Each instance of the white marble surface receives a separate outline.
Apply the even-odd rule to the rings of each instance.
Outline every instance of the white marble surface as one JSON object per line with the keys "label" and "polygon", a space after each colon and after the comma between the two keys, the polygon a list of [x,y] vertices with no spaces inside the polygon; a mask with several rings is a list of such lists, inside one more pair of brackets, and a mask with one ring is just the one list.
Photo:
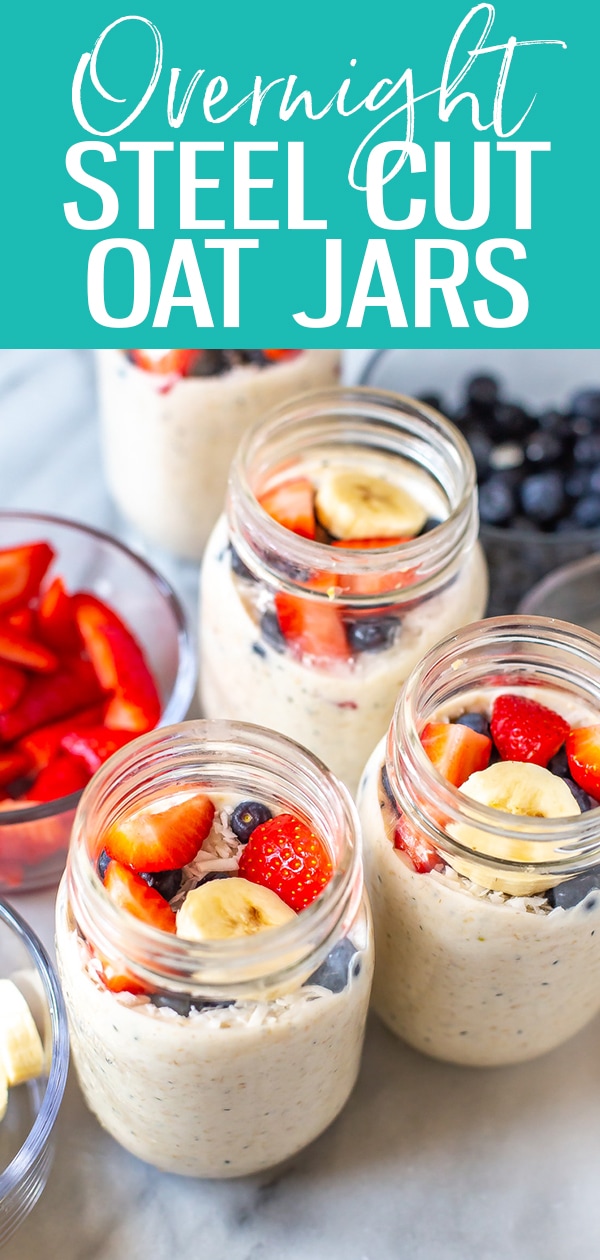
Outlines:
{"label": "white marble surface", "polygon": [[[59,1122],[57,1158],[44,1197],[2,1256],[7,1260],[172,1260],[361,1260],[594,1260],[600,1235],[600,1023],[596,1022],[568,1045],[539,1061],[511,1069],[469,1072],[426,1060],[402,1046],[373,1019],[358,1087],[344,1114],[320,1140],[288,1166],[260,1177],[225,1183],[198,1183],[155,1172],[121,1150],[100,1128],[83,1104],[72,1072]],[[94,411],[93,374],[90,356],[80,352],[0,352],[0,505],[61,512],[127,535],[109,501],[103,481]],[[52,932],[52,893],[14,900],[49,944]],[[194,568],[161,561],[186,602],[195,604]]]}

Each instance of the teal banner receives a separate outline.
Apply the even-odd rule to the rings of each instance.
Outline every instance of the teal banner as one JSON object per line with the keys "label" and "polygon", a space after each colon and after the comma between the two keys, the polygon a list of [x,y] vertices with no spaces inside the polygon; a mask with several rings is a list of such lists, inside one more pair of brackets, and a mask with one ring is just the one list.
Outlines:
{"label": "teal banner", "polygon": [[0,206],[1,338],[2,346],[194,346],[599,347],[598,291],[600,282],[597,67],[600,7],[547,0],[501,0],[469,6],[468,0],[423,0],[422,4],[308,0],[285,11],[271,0],[254,7],[237,0],[213,6],[152,0],[133,14],[113,3],[47,5],[35,0],[3,16],[3,193]]}

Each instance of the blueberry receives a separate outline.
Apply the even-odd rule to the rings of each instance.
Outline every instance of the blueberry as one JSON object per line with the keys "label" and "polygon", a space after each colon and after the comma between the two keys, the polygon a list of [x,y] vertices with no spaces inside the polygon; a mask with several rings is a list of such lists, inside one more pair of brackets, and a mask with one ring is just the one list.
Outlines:
{"label": "blueberry", "polygon": [[573,509],[573,516],[578,525],[583,528],[595,528],[600,526],[600,494],[594,494],[592,493],[580,499],[575,505]]}
{"label": "blueberry", "polygon": [[104,881],[106,870],[110,861],[112,860],[109,853],[104,849],[103,849],[98,859],[97,866],[98,873],[102,881]]}
{"label": "blueberry", "polygon": [[531,430],[532,424],[531,418],[523,408],[514,404],[498,404],[494,410],[494,424],[498,434],[505,438],[513,438],[524,437]]}
{"label": "blueberry", "polygon": [[571,791],[580,808],[582,814],[598,807],[598,802],[593,798],[573,780],[569,777],[565,775],[565,782]]}
{"label": "blueberry", "polygon": [[455,723],[469,728],[477,733],[490,738],[490,726],[488,721],[483,714],[475,712],[470,712],[462,715],[454,721]]}
{"label": "blueberry", "polygon": [[596,494],[600,494],[600,464],[592,470],[589,479],[589,490]]}
{"label": "blueberry", "polygon": [[555,520],[565,512],[566,500],[563,480],[561,474],[557,471],[545,471],[540,473],[533,474],[525,479],[521,487],[521,502],[526,515],[540,522],[547,523]]}
{"label": "blueberry", "polygon": [[250,800],[246,800],[237,805],[230,817],[230,826],[237,838],[243,843],[247,843],[253,831],[259,826],[272,818],[272,811],[262,802]]}
{"label": "blueberry", "polygon": [[493,448],[493,443],[488,435],[479,430],[474,430],[469,436],[469,443],[475,464],[478,478],[481,482],[488,474],[490,470],[490,458]]}
{"label": "blueberry", "polygon": [[158,892],[169,902],[178,892],[182,881],[182,869],[175,869],[156,872],[141,872],[140,874],[147,884]]}
{"label": "blueberry", "polygon": [[596,465],[600,462],[600,433],[596,433],[588,436],[578,438],[573,449],[573,457],[576,463],[583,466]]}
{"label": "blueberry", "polygon": [[390,616],[376,616],[372,618],[364,618],[357,620],[345,620],[345,625],[348,643],[351,651],[357,653],[376,651],[387,648],[392,642],[401,623],[398,618]]}
{"label": "blueberry", "polygon": [[231,568],[236,575],[248,581],[255,581],[254,575],[244,563],[231,543],[230,545],[230,550]]}
{"label": "blueberry", "polygon": [[439,518],[429,517],[425,522],[418,536],[422,536],[430,532],[443,523]]}
{"label": "blueberry", "polygon": [[[581,903],[591,892],[600,888],[600,868],[594,868],[591,870],[577,875],[548,891],[546,895],[550,905],[554,907],[561,906],[566,909],[573,907]],[[589,903],[590,910],[597,899]]]}
{"label": "blueberry", "polygon": [[514,513],[516,505],[514,491],[506,479],[501,474],[495,473],[479,490],[479,510],[481,521],[489,525],[506,525]]}
{"label": "blueberry", "polygon": [[567,778],[570,773],[565,744],[559,750],[550,760],[547,766],[548,770],[553,774],[561,778]]}
{"label": "blueberry", "polygon": [[[333,949],[321,965],[309,978],[305,983],[309,985],[319,985],[328,989],[333,993],[341,993],[348,983],[350,964],[358,951],[348,938],[343,938]],[[357,963],[353,970],[353,975],[359,975],[359,964]]]}
{"label": "blueberry", "polygon": [[558,436],[549,432],[538,431],[533,433],[527,441],[525,448],[525,455],[528,463],[538,468],[548,467],[558,462],[562,457],[564,450],[564,444]]}
{"label": "blueberry", "polygon": [[565,435],[567,431],[567,418],[563,413],[553,410],[548,410],[540,415],[537,419],[537,424],[539,429],[545,432],[552,433],[560,437]]}
{"label": "blueberry", "polygon": [[482,374],[471,378],[467,385],[467,398],[470,406],[483,410],[490,410],[496,405],[499,395],[499,388],[497,380],[490,375]]}
{"label": "blueberry", "polygon": [[520,468],[524,464],[525,455],[522,446],[513,442],[506,442],[493,447],[489,457],[489,466],[496,472],[508,471]]}
{"label": "blueberry", "polygon": [[271,647],[276,651],[280,653],[286,651],[286,640],[281,630],[276,612],[273,610],[267,610],[262,614],[260,625],[261,632],[264,638]]}
{"label": "blueberry", "polygon": [[200,1011],[217,1007],[226,1007],[233,1004],[229,1001],[215,1002],[199,997],[183,994],[154,993],[150,996],[152,1004],[159,1008],[165,1007],[184,1017],[188,1017],[192,1009]]}
{"label": "blueberry", "polygon": [[208,376],[220,374],[226,370],[227,365],[225,357],[225,351],[213,349],[211,350],[204,350],[194,361],[189,374],[193,376]]}
{"label": "blueberry", "polygon": [[596,425],[600,425],[600,390],[591,389],[587,389],[578,392],[571,400],[571,412],[575,415],[580,415],[589,419]]}
{"label": "blueberry", "polygon": [[565,477],[565,491],[570,498],[577,500],[582,498],[588,494],[592,488],[591,484],[592,474],[589,468],[577,467]]}
{"label": "blueberry", "polygon": [[444,405],[441,396],[435,393],[427,393],[419,395],[418,400],[425,405],[443,413],[444,411]]}
{"label": "blueberry", "polygon": [[390,803],[396,812],[399,813],[398,805],[392,790],[386,765],[383,763],[381,770],[381,781],[382,787]]}

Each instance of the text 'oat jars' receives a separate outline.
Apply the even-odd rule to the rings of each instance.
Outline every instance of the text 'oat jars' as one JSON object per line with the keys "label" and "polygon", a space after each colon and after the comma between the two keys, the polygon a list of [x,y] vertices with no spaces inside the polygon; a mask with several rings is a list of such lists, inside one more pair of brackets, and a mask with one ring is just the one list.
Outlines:
{"label": "text 'oat jars'", "polygon": [[426,650],[446,632],[482,615],[486,598],[486,568],[476,541],[478,524],[474,466],[468,448],[457,430],[432,409],[411,400],[376,391],[340,388],[300,397],[274,413],[244,438],[233,465],[226,512],[211,535],[203,566],[201,601],[201,698],[206,716],[259,722],[295,738],[321,758],[354,791],[367,756],[387,728],[400,685]]}
{"label": "text 'oat jars'", "polygon": [[[226,1177],[263,1170],[296,1153],[324,1130],[346,1103],[358,1071],[374,960],[370,916],[364,899],[357,814],[345,789],[303,749],[262,728],[224,723],[190,722],[147,735],[110,760],[86,790],[76,817],[67,868],[56,905],[58,963],[68,1011],[73,1056],[85,1098],[102,1125],[129,1151],[167,1171],[204,1177]],[[254,836],[240,831],[233,809],[249,800],[276,826],[314,831],[326,851],[329,873],[323,890],[297,912],[243,868]],[[180,870],[156,872],[156,837],[181,855],[191,814],[202,841],[198,854]],[[119,862],[124,836],[135,868],[150,864],[152,888]],[[288,851],[284,858],[281,878],[296,889],[303,863]]]}
{"label": "text 'oat jars'", "polygon": [[600,810],[588,789],[600,780],[600,638],[565,623],[516,616],[480,622],[437,645],[411,675],[399,699],[389,732],[367,764],[359,793],[367,881],[372,903],[376,943],[375,1008],[391,1029],[423,1052],[461,1064],[489,1066],[529,1059],[560,1044],[586,1024],[600,1008]]}

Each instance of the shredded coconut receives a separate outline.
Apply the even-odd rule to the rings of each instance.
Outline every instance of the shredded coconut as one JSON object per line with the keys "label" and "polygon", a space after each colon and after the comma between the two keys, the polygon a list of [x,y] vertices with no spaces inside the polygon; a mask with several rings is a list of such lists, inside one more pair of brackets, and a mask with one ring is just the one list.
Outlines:
{"label": "shredded coconut", "polygon": [[450,866],[446,865],[443,870],[434,870],[429,873],[431,878],[464,892],[480,900],[487,900],[491,904],[498,906],[508,904],[513,912],[524,913],[549,914],[553,909],[549,904],[545,893],[516,896],[499,890],[490,890],[477,884],[464,875],[460,874]]}
{"label": "shredded coconut", "polygon": [[227,810],[222,810],[215,814],[211,831],[204,841],[201,848],[193,860],[183,868],[183,876],[181,885],[177,893],[171,900],[170,905],[174,911],[179,909],[188,893],[197,886],[209,873],[220,872],[236,874],[238,870],[240,854],[243,847],[229,826]]}

